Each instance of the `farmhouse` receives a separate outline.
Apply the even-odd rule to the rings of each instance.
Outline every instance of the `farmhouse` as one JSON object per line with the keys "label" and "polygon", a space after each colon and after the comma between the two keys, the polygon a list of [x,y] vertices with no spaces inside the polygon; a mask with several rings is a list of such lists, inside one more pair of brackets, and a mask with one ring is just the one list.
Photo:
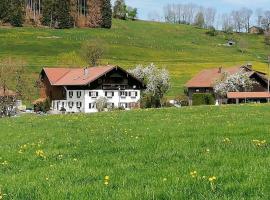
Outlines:
{"label": "farmhouse", "polygon": [[253,26],[250,28],[249,29],[249,33],[254,34],[260,34],[264,32],[264,31],[261,27]]}
{"label": "farmhouse", "polygon": [[268,92],[268,79],[265,73],[253,70],[251,65],[244,65],[246,66],[234,67],[223,69],[222,67],[211,69],[204,70],[190,80],[186,83],[187,93],[189,100],[189,104],[192,105],[192,97],[194,93],[209,93],[214,94],[213,88],[216,81],[220,79],[225,72],[230,75],[241,72],[248,72],[250,79],[254,80],[259,83],[253,87],[252,91],[247,92],[245,91],[235,92],[231,92],[227,93],[227,102],[230,103],[254,102],[266,102],[270,98],[270,94]]}
{"label": "farmhouse", "polygon": [[123,69],[117,66],[99,66],[101,67],[81,68],[45,68],[41,71],[40,78],[43,84],[40,95],[40,99],[50,99],[53,111],[80,112],[90,113],[93,112],[97,112],[97,108],[96,101],[101,97],[105,97],[108,102],[108,106],[112,108],[119,108],[130,109],[139,106],[139,102],[141,94],[141,90],[144,89],[144,84]]}

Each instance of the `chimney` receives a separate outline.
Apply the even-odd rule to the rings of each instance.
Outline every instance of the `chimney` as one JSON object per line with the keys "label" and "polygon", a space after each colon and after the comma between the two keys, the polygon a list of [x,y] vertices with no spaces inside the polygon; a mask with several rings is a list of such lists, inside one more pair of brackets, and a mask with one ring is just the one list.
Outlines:
{"label": "chimney", "polygon": [[251,64],[253,63],[247,63],[246,66],[247,67],[252,70],[253,65]]}
{"label": "chimney", "polygon": [[89,70],[87,66],[85,69],[84,67],[84,76],[88,76],[89,74]]}
{"label": "chimney", "polygon": [[223,67],[221,66],[220,68],[219,66],[218,73],[222,73],[222,71]]}

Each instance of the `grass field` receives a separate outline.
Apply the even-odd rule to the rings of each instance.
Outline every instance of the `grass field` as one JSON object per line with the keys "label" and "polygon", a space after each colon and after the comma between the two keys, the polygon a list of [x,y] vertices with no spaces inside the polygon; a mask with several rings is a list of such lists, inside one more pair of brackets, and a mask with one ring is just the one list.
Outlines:
{"label": "grass field", "polygon": [[[99,113],[90,115],[69,115],[40,117],[36,116],[30,116],[8,119],[0,119],[0,136],[1,140],[0,157],[0,185],[1,193],[4,199],[117,199],[208,199],[269,199],[270,193],[270,181],[269,177],[270,157],[268,141],[270,141],[270,128],[269,124],[270,112],[270,105],[247,105],[245,106],[208,107],[194,107],[179,109],[140,110],[127,112]],[[109,176],[108,185],[104,184],[105,176]],[[217,177],[211,182],[208,178]]]}
{"label": "grass field", "polygon": [[[106,52],[101,64],[112,64],[119,65],[125,68],[129,68],[139,64],[148,64],[152,62],[161,67],[164,66],[171,72],[172,80],[172,88],[168,96],[174,96],[183,92],[183,87],[186,81],[201,70],[205,68],[246,64],[248,62],[252,62],[255,68],[265,71],[264,59],[270,51],[270,47],[264,44],[263,36],[240,34],[229,35],[221,34],[215,37],[212,37],[205,34],[206,30],[196,28],[192,26],[138,21],[124,21],[114,20],[112,30],[98,29],[84,29],[54,30],[42,28],[0,28],[0,58],[15,57],[24,60],[29,68],[34,73],[38,73],[45,66],[79,66],[86,65],[78,57],[78,52],[82,43],[88,40],[98,39],[103,41],[106,47]],[[227,47],[218,45],[226,43],[226,39],[232,37],[239,41],[241,38],[247,42],[247,52],[243,54],[239,51],[239,46]]]}

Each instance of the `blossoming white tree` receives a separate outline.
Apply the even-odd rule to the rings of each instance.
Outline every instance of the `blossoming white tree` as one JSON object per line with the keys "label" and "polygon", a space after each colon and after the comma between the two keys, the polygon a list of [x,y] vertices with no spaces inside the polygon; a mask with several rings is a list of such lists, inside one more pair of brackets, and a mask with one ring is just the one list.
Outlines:
{"label": "blossoming white tree", "polygon": [[146,84],[146,88],[145,93],[150,96],[159,101],[160,106],[162,106],[161,101],[166,93],[167,93],[170,87],[170,81],[169,72],[165,69],[163,68],[161,69],[157,68],[153,63],[145,67],[141,65],[136,66],[134,69],[128,71],[130,73],[137,78],[142,81]]}
{"label": "blossoming white tree", "polygon": [[224,73],[221,79],[217,81],[215,85],[214,86],[214,91],[216,95],[220,98],[222,98],[226,97],[227,93],[230,92],[239,92],[250,91],[258,83],[250,78],[249,73],[243,72],[239,72],[231,75]]}

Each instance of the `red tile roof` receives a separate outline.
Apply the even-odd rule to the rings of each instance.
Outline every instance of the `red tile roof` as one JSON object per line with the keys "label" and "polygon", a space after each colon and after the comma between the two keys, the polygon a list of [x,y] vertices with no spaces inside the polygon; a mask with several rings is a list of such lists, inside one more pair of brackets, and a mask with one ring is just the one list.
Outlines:
{"label": "red tile roof", "polygon": [[201,87],[205,88],[209,87],[209,88],[213,87],[213,85],[221,76],[223,72],[228,72],[226,73],[233,74],[239,72],[241,69],[241,67],[237,66],[239,67],[233,67],[224,69],[223,67],[222,69],[222,73],[219,72],[220,69],[219,68],[209,69],[201,71],[201,72],[186,83],[186,87],[190,88],[193,87],[199,88]]}
{"label": "red tile roof", "polygon": [[93,67],[87,68],[88,72],[86,74],[85,72],[85,68],[44,68],[43,70],[47,76],[51,84],[51,85],[58,86],[63,86],[82,85],[86,85],[91,82],[97,79],[108,72],[115,68],[117,68],[113,66],[101,66],[97,67]]}
{"label": "red tile roof", "polygon": [[227,94],[227,98],[230,99],[239,99],[252,98],[250,99],[255,98],[270,98],[270,93],[266,92],[228,92]]}

